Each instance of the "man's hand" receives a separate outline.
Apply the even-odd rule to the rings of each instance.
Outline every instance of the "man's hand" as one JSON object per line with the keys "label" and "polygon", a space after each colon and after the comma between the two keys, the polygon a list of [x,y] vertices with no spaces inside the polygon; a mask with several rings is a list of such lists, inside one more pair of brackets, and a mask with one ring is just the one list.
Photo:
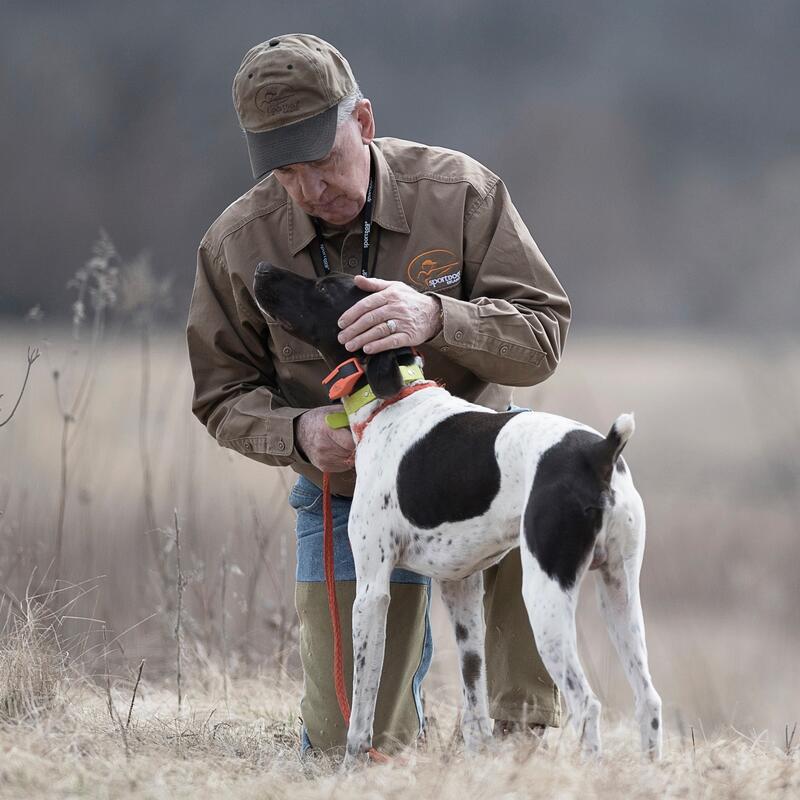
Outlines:
{"label": "man's hand", "polygon": [[365,353],[372,354],[400,347],[414,346],[430,340],[441,331],[441,303],[437,298],[420,293],[401,281],[389,281],[357,275],[354,280],[358,288],[374,293],[360,301],[345,312],[339,320],[340,333],[338,339],[351,352],[363,348]]}
{"label": "man's hand", "polygon": [[296,421],[295,430],[296,441],[308,460],[321,471],[332,473],[347,471],[353,467],[355,445],[350,428],[330,429],[325,420],[325,414],[342,411],[342,405],[331,405],[312,409],[303,413]]}

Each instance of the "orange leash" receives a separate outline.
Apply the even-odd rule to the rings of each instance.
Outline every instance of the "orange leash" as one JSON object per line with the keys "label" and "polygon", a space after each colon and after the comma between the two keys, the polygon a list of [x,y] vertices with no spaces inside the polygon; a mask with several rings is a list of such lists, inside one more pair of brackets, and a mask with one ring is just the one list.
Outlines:
{"label": "orange leash", "polygon": [[[329,473],[325,472],[323,476],[323,540],[324,570],[332,628],[333,644],[333,665],[335,689],[338,703],[346,726],[350,724],[350,707],[344,673],[340,618],[335,588],[333,525],[329,479]],[[371,748],[368,754],[372,761],[386,763],[390,761],[389,757]]]}

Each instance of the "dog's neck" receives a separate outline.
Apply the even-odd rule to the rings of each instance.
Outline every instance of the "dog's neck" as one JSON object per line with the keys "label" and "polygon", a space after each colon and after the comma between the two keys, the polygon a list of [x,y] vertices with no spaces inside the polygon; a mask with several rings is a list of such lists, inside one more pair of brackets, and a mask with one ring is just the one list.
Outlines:
{"label": "dog's neck", "polygon": [[330,386],[328,395],[332,401],[340,401],[344,407],[344,412],[328,415],[326,419],[331,427],[336,428],[350,427],[357,444],[359,442],[367,425],[384,408],[421,389],[438,385],[434,382],[426,380],[423,371],[423,359],[415,353],[413,363],[399,366],[403,383],[401,390],[394,396],[387,398],[378,398],[367,380],[363,366],[358,358],[351,358],[338,365],[326,378],[323,383]]}

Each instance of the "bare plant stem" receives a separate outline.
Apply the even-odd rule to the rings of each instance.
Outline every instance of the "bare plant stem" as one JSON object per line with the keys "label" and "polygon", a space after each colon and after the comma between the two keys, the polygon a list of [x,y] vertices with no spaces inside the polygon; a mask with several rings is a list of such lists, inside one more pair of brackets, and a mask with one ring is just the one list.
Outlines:
{"label": "bare plant stem", "polygon": [[118,728],[124,747],[126,759],[130,759],[130,753],[126,727],[128,726],[123,726],[120,716],[115,707],[111,691],[111,682],[108,664],[107,630],[104,625],[103,630],[103,636],[104,644],[103,649],[105,680],[107,707],[109,715],[113,725]]}
{"label": "bare plant stem", "polygon": [[[149,436],[148,425],[150,375],[150,349],[149,330],[146,324],[141,327],[141,372],[139,418],[139,445],[142,470],[145,513],[147,528],[153,531],[156,527],[156,520],[154,507],[152,473],[149,455],[148,440]],[[157,546],[154,551],[158,552]]]}
{"label": "bare plant stem", "polygon": [[17,410],[20,404],[26,388],[33,364],[40,357],[40,351],[36,348],[28,347],[27,356],[27,367],[25,376],[16,401],[9,415],[0,424],[1,428],[10,422]]}
{"label": "bare plant stem", "polygon": [[[151,361],[150,334],[148,323],[143,323],[141,327],[140,349],[141,361],[141,372],[139,414],[139,449],[142,473],[143,497],[146,529],[150,532],[156,531],[157,525],[154,498],[152,470],[149,447],[149,404]],[[164,554],[155,536],[148,536],[151,551],[161,583],[161,589],[167,593],[170,581],[168,565]]]}
{"label": "bare plant stem", "polygon": [[142,659],[139,666],[136,681],[134,685],[132,696],[128,713],[125,726],[126,730],[129,727],[136,697],[137,692],[145,663],[145,659]]}
{"label": "bare plant stem", "polygon": [[185,579],[182,571],[180,541],[180,529],[177,509],[174,509],[175,540],[176,546],[177,575],[176,579],[177,601],[175,630],[174,628],[177,649],[176,664],[178,713],[180,714],[182,705],[182,615],[183,593],[185,586]]}
{"label": "bare plant stem", "polygon": [[62,418],[62,430],[60,450],[60,487],[58,513],[56,532],[56,542],[54,560],[54,587],[60,575],[62,550],[68,482],[68,450],[69,428],[72,419],[68,413],[63,413]]}
{"label": "bare plant stem", "polygon": [[795,722],[790,735],[789,730],[789,726],[787,722],[785,729],[785,752],[787,756],[790,756],[792,751],[792,746],[797,729],[798,724],[799,723]]}
{"label": "bare plant stem", "polygon": [[104,624],[102,632],[103,634],[103,649],[104,673],[107,702],[107,708],[112,722],[114,722],[113,705],[111,692],[110,677],[108,662],[107,630]]}
{"label": "bare plant stem", "polygon": [[223,678],[224,700],[227,709],[229,706],[229,687],[228,664],[227,625],[226,623],[227,581],[228,568],[227,557],[227,547],[223,548],[222,561],[221,605],[221,635],[223,666]]}
{"label": "bare plant stem", "polygon": [[57,402],[63,420],[60,454],[60,487],[58,519],[57,523],[53,578],[55,587],[61,575],[61,567],[67,493],[69,483],[68,466],[68,453],[74,439],[74,433],[70,436],[70,425],[76,425],[88,406],[95,371],[98,346],[104,329],[102,308],[95,308],[90,350],[78,389],[73,398],[71,406],[67,407],[62,401],[59,382],[60,374],[57,370],[53,373]]}
{"label": "bare plant stem", "polygon": [[262,569],[262,564],[266,562],[266,552],[270,539],[263,533],[254,497],[248,493],[251,510],[253,527],[252,531],[257,550],[257,555],[248,571],[248,580],[246,594],[245,637],[244,642],[248,659],[252,658],[253,645],[252,638],[252,631],[256,600],[256,592]]}

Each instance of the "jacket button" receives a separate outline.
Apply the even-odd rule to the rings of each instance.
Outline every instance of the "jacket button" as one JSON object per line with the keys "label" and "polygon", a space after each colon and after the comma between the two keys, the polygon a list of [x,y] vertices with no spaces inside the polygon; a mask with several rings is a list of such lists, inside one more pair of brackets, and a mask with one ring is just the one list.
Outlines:
{"label": "jacket button", "polygon": [[499,350],[499,354],[503,356],[507,355],[509,351],[509,349],[508,345],[502,345]]}
{"label": "jacket button", "polygon": [[284,441],[283,440],[279,440],[277,444],[277,448],[281,451],[285,450],[286,445]]}
{"label": "jacket button", "polygon": [[356,267],[358,262],[356,258],[354,257],[350,257],[347,262],[349,266],[349,267],[354,268]]}
{"label": "jacket button", "polygon": [[456,341],[458,341],[462,340],[463,336],[463,332],[461,330],[457,330],[456,332],[455,330],[454,337]]}
{"label": "jacket button", "polygon": [[283,347],[282,351],[283,355],[287,357],[291,355],[293,351],[291,347],[287,345],[287,346]]}
{"label": "jacket button", "polygon": [[246,441],[244,445],[244,449],[247,451],[251,451],[252,449],[252,444],[250,441]]}

